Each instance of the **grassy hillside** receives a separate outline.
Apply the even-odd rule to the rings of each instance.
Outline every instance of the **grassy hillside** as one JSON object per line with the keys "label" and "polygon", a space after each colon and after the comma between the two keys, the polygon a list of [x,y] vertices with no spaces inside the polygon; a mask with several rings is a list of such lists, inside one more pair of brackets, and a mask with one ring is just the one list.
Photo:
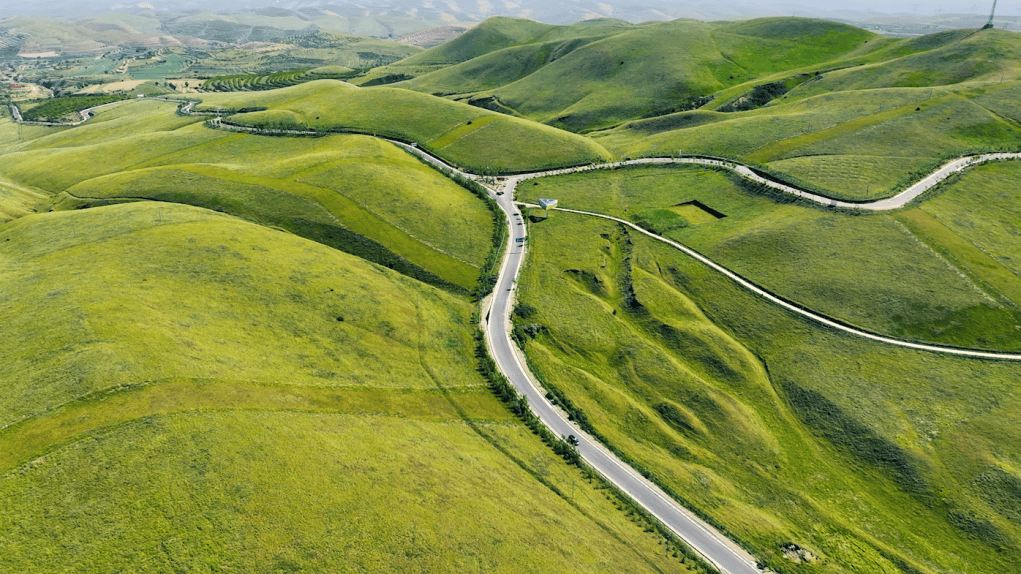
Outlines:
{"label": "grassy hillside", "polygon": [[44,193],[0,179],[0,224],[28,214],[34,212],[38,204],[44,201],[48,196]]}
{"label": "grassy hillside", "polygon": [[203,95],[201,109],[214,109],[218,106],[229,109],[264,107],[269,111],[230,116],[231,121],[254,126],[310,128],[326,131],[345,130],[378,134],[415,142],[451,162],[475,171],[490,172],[526,171],[558,166],[582,164],[609,157],[609,153],[589,139],[546,126],[412,91],[387,87],[360,88],[338,81],[323,80],[262,93]]}
{"label": "grassy hillside", "polygon": [[[1021,36],[1001,30],[948,32],[918,39],[888,42],[884,47],[799,84],[762,108],[725,114],[714,110],[748,92],[748,86],[725,91],[705,109],[634,121],[592,136],[618,155],[659,155],[678,152],[719,154],[762,165],[790,179],[837,198],[867,199],[891,195],[948,158],[980,151],[1021,149],[1016,96],[1019,89],[1014,63],[1021,48]],[[807,71],[803,68],[771,77],[777,78]]]}
{"label": "grassy hillside", "polygon": [[[959,180],[942,188],[941,192],[921,204],[915,218],[931,246],[953,262],[968,265],[977,269],[1003,270],[1002,278],[1016,280],[1021,274],[1021,260],[1017,255],[1021,247],[1017,230],[1021,215],[1018,206],[1017,178],[1021,171],[1018,161],[980,166],[964,174]],[[1021,294],[1016,290],[1011,293],[1014,302],[1021,298]],[[927,215],[936,221],[927,221],[923,214]]]}
{"label": "grassy hillside", "polygon": [[[594,429],[685,500],[746,543],[776,572],[1001,572],[1017,561],[1020,536],[1015,516],[1017,472],[1016,404],[1012,389],[1021,365],[957,359],[890,348],[820,329],[736,288],[733,284],[669,248],[605,221],[555,211],[549,219],[530,225],[530,258],[521,281],[520,302],[532,307],[530,317],[517,321],[541,326],[525,344],[529,361],[541,377],[584,413]],[[698,226],[706,232],[731,217]],[[717,189],[720,182],[705,186],[691,181],[693,189]]]}
{"label": "grassy hillside", "polygon": [[[893,214],[849,215],[793,204],[778,204],[731,175],[688,166],[656,168],[634,168],[540,179],[522,186],[519,199],[534,203],[538,197],[558,197],[562,206],[622,217],[690,246],[775,293],[811,309],[865,329],[908,339],[960,346],[1021,351],[1017,325],[1021,323],[1021,280],[1013,269],[984,255],[985,246],[999,241],[1001,254],[1014,248],[1007,233],[999,240],[986,234],[980,248],[969,242],[970,232],[933,231],[915,210]],[[969,199],[954,203],[960,212],[970,212]],[[1016,221],[1010,209],[992,220]]]}
{"label": "grassy hillside", "polygon": [[[618,33],[635,25],[617,20],[602,19],[587,21],[568,26],[555,26],[527,20],[504,17],[492,17],[452,40],[395,63],[372,70],[356,83],[377,82],[391,83],[412,77],[419,76],[487,56],[496,56],[485,60],[497,67],[507,66],[520,53],[529,53],[533,49],[548,43],[555,44],[569,40],[598,38]],[[505,49],[523,47],[523,52],[504,52]],[[462,77],[471,81],[473,75],[462,73]],[[472,90],[462,88],[452,90],[456,93]],[[495,76],[500,72],[489,71]],[[481,69],[481,64],[472,66]]]}
{"label": "grassy hillside", "polygon": [[[522,21],[492,19],[455,40],[389,67],[389,71],[417,77],[399,86],[456,97],[494,98],[500,105],[523,116],[569,130],[583,132],[615,125],[621,121],[698,107],[713,92],[783,70],[818,64],[866,47],[866,42],[877,37],[857,28],[820,20],[770,19],[739,23],[706,23],[687,20],[631,26],[603,24],[556,27],[538,30]],[[427,74],[430,66],[441,68]]]}
{"label": "grassy hillside", "polygon": [[[104,111],[88,124],[37,139],[17,152],[6,155],[1,170],[11,181],[31,185],[57,196],[54,209],[70,209],[140,199],[185,203],[227,212],[261,224],[275,226],[371,260],[432,283],[465,290],[473,289],[491,245],[493,218],[484,205],[469,192],[387,142],[359,136],[336,136],[315,139],[262,137],[208,129],[196,119],[174,115],[172,103],[132,102]],[[75,169],[52,170],[54,163]]]}
{"label": "grassy hillside", "polygon": [[387,76],[397,86],[468,102],[472,105],[590,135],[618,157],[696,153],[723,155],[755,164],[831,197],[860,200],[889,196],[948,158],[980,151],[1021,148],[1015,62],[1021,54],[1019,35],[1001,30],[959,30],[910,39],[881,38],[863,30],[826,21],[795,18],[769,18],[740,22],[677,21],[636,26],[605,23],[544,28],[531,22],[493,18],[461,38],[371,73],[372,82]]}
{"label": "grassy hillside", "polygon": [[2,398],[0,441],[2,569],[23,572],[131,570],[141,572],[232,569],[267,571],[390,569],[429,570],[694,572],[674,556],[672,546],[617,511],[617,499],[592,486],[577,470],[559,461],[496,400],[474,369],[471,310],[464,300],[313,242],[191,206],[143,202],[78,211],[28,216],[0,226],[0,316],[8,327],[0,333]]}

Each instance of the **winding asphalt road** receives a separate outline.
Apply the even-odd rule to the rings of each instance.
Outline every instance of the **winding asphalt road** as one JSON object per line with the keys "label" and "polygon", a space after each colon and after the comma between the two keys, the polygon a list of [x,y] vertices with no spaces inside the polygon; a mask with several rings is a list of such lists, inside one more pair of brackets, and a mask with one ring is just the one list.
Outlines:
{"label": "winding asphalt road", "polygon": [[[514,204],[513,195],[517,183],[525,179],[628,165],[675,163],[693,163],[730,169],[748,178],[784,192],[826,205],[872,210],[886,210],[901,207],[948,176],[980,162],[1003,159],[1020,159],[1021,154],[989,154],[958,159],[949,163],[936,172],[894,197],[869,203],[841,202],[805,192],[759,176],[746,166],[724,160],[700,158],[650,158],[519,175],[506,179],[501,192],[489,191],[506,215],[509,239],[495,291],[485,314],[485,332],[490,351],[499,369],[527,399],[532,410],[553,433],[565,437],[573,434],[579,441],[578,450],[588,464],[649,511],[724,574],[760,574],[752,556],[707,524],[700,520],[568,421],[566,416],[546,399],[510,338],[510,318],[517,280],[526,252],[526,229],[520,212]],[[602,214],[559,208],[563,211],[610,219],[669,244],[726,276],[740,285],[776,304],[833,328],[883,343],[922,350],[983,358],[1021,360],[1021,355],[1003,354],[909,343],[854,329],[791,304],[765,291],[722,266],[683,245],[652,234],[626,221]],[[476,176],[458,170],[415,146],[389,140],[447,172],[479,180]],[[257,129],[217,124],[214,119],[214,127],[259,133]],[[301,130],[274,130],[278,135],[309,135]],[[181,111],[188,114],[195,103],[188,103]]]}
{"label": "winding asphalt road", "polygon": [[553,406],[539,389],[510,338],[510,314],[514,299],[517,278],[525,256],[525,226],[510,194],[494,195],[499,205],[508,216],[508,231],[509,241],[491,303],[485,315],[485,333],[490,352],[499,368],[518,391],[525,395],[532,410],[555,435],[565,437],[572,435],[579,439],[578,451],[588,464],[645,508],[710,563],[726,574],[760,574],[753,558],[738,546],[692,514],[567,420],[566,415]]}
{"label": "winding asphalt road", "polygon": [[[700,163],[732,169],[746,176],[756,176],[747,167],[723,161],[694,158],[652,158],[519,175],[505,179],[500,194],[489,192],[507,216],[509,240],[493,296],[484,318],[486,339],[491,353],[499,369],[526,398],[532,410],[551,431],[562,437],[573,435],[579,440],[579,452],[587,463],[649,511],[710,563],[726,574],[760,574],[753,557],[727,538],[692,514],[567,420],[567,416],[547,400],[509,336],[511,325],[510,318],[519,274],[527,249],[527,228],[513,199],[517,183],[527,179],[626,165],[662,163]],[[1021,360],[1021,355],[1007,354],[912,343],[858,330],[792,304],[764,290],[721,265],[683,245],[653,234],[627,221],[602,214],[555,207],[559,211],[570,212],[613,220],[670,245],[723,274],[740,285],[773,303],[832,328],[879,342],[913,349],[987,359]],[[1018,158],[1021,154],[991,154],[977,158],[966,158],[952,162],[934,174],[893,198],[872,203],[872,209],[894,209],[902,206],[951,174],[982,161]],[[393,142],[445,171],[473,178],[414,146]],[[762,182],[783,189],[782,184],[766,180]],[[820,198],[831,204],[833,200]]]}

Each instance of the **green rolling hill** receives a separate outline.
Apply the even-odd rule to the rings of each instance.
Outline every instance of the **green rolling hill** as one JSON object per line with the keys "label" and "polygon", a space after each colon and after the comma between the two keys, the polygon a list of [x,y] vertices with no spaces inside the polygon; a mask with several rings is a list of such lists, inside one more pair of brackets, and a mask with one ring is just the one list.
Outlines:
{"label": "green rolling hill", "polygon": [[806,74],[811,81],[789,81],[790,89],[755,110],[724,112],[721,108],[752,92],[749,84],[721,92],[718,98],[701,109],[634,121],[590,135],[616,154],[630,156],[669,154],[679,151],[725,156],[756,164],[794,182],[833,197],[858,200],[888,196],[951,157],[980,151],[1021,149],[1021,125],[1014,100],[1019,84],[1014,63],[1021,46],[1019,35],[997,30],[970,30],[910,40],[889,41],[870,55],[831,63],[837,69],[816,74],[809,68],[794,69],[765,78],[774,84]]}
{"label": "green rolling hill", "polygon": [[[453,41],[388,67],[389,73],[416,75],[399,86],[452,97],[494,98],[500,105],[523,116],[574,131],[590,131],[611,126],[626,120],[693,106],[699,99],[725,88],[783,70],[824,62],[867,47],[865,42],[878,37],[857,28],[823,21],[803,20],[794,28],[784,20],[762,20],[743,23],[708,23],[689,21],[624,25],[613,22],[538,29],[534,25],[494,18]],[[423,74],[431,66],[443,68]]]}
{"label": "green rolling hill", "polygon": [[48,572],[57,570],[161,572],[178,569],[267,571],[404,569],[413,571],[481,569],[500,572],[592,571],[699,572],[664,550],[664,540],[623,517],[617,502],[557,458],[493,396],[474,367],[470,304],[465,300],[320,244],[208,210],[169,203],[137,203],[23,217],[0,228],[1,314],[8,328],[1,334],[3,396],[0,467],[3,472],[0,567],[7,571]]}
{"label": "green rolling hill", "polygon": [[974,151],[1018,148],[1020,126],[1012,95],[1018,84],[1015,64],[1021,47],[1017,34],[998,30],[956,30],[910,39],[884,38],[850,26],[813,19],[770,18],[739,22],[680,21],[634,25],[607,20],[561,27],[495,17],[452,41],[372,72],[355,83],[396,82],[395,86],[436,95],[591,136],[618,158],[693,153],[727,156],[751,163],[796,183],[840,199],[868,199],[889,195],[947,158]]}
{"label": "green rolling hill", "polygon": [[[954,155],[1021,147],[1021,40],[1005,30],[961,30],[908,39],[885,38],[837,23],[797,18],[636,24],[604,19],[562,27],[497,17],[446,43],[345,82],[327,78],[272,90],[197,94],[202,112],[222,110],[225,123],[261,129],[315,131],[319,137],[273,137],[216,129],[164,102],[120,102],[75,129],[19,125],[0,117],[0,319],[0,470],[0,570],[466,571],[701,572],[705,569],[608,488],[558,458],[496,398],[477,368],[475,292],[491,272],[502,219],[474,194],[376,134],[412,143],[466,169],[491,176],[641,156],[708,154],[732,158],[833,197],[862,200],[887,196]],[[664,245],[601,219],[538,210],[529,219],[529,257],[519,284],[516,335],[533,369],[554,398],[660,483],[732,536],[775,572],[789,574],[1007,572],[1021,560],[1018,365],[895,349],[825,329],[766,303]],[[1016,161],[973,167],[897,212],[862,215],[783,201],[727,173],[693,166],[619,168],[522,182],[516,199],[559,198],[561,205],[620,217],[698,250],[784,298],[866,330],[914,341],[1017,352],[1021,320]],[[313,76],[296,71],[222,79],[224,88],[290,83]]]}
{"label": "green rolling hill", "polygon": [[[1012,389],[1021,369],[1016,362],[971,361],[894,349],[827,331],[776,309],[673,250],[611,222],[560,212],[531,226],[531,260],[521,281],[520,300],[532,313],[517,323],[537,335],[523,337],[529,362],[547,386],[580,410],[595,430],[695,508],[723,524],[774,571],[794,573],[943,572],[954,570],[995,573],[1009,570],[1018,559],[1019,533],[1015,519],[1017,472],[1017,408]],[[836,296],[857,284],[848,273],[826,284]],[[728,218],[692,227],[691,236],[727,226]],[[747,260],[771,255],[762,246],[741,253]],[[781,250],[778,225],[770,249]],[[634,173],[647,187],[654,176]],[[842,258],[854,250],[834,246]]]}
{"label": "green rolling hill", "polygon": [[[44,135],[6,157],[1,171],[13,181],[24,181],[54,197],[51,209],[71,209],[146,199],[189,204],[229,213],[262,224],[278,227],[393,268],[434,284],[465,291],[473,289],[492,244],[493,215],[469,192],[393,145],[361,136],[335,136],[319,139],[276,139],[208,129],[200,124],[201,118],[176,116],[172,103],[128,102],[105,112],[82,128]],[[80,165],[79,170],[52,170],[54,162]],[[441,218],[456,227],[435,226]]]}
{"label": "green rolling hill", "polygon": [[515,172],[584,164],[609,158],[611,154],[590,139],[544,125],[409,90],[387,87],[361,88],[339,81],[320,80],[288,88],[259,93],[203,95],[199,110],[268,108],[264,111],[243,113],[230,117],[231,121],[257,127],[351,131],[385,136],[416,143],[451,163],[478,172]]}
{"label": "green rolling hill", "polygon": [[[500,55],[486,60],[492,66],[501,66],[501,60],[517,59],[520,54],[527,54],[545,45],[553,45],[575,41],[590,41],[615,34],[635,26],[623,21],[604,19],[591,20],[568,26],[554,26],[528,20],[503,17],[493,17],[452,40],[395,63],[371,71],[357,83],[381,81],[391,82],[402,77],[421,75],[471,61],[485,56]],[[460,77],[471,82],[477,81],[476,76],[464,72]],[[455,82],[456,71],[439,75]],[[507,83],[512,77],[503,72],[503,83]],[[513,48],[522,48],[522,52],[502,52]],[[483,68],[482,62],[478,62],[473,68]],[[494,72],[498,77],[501,72]]]}

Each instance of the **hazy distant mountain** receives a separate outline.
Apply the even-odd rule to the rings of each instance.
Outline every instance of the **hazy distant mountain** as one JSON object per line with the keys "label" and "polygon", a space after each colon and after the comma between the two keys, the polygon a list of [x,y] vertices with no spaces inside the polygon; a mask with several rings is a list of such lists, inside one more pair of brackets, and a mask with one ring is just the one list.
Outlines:
{"label": "hazy distant mountain", "polygon": [[[0,50],[27,53],[92,53],[113,46],[169,46],[234,45],[254,41],[277,41],[296,32],[319,29],[350,36],[401,39],[408,43],[428,46],[456,36],[458,31],[495,16],[523,18],[549,24],[567,24],[598,18],[610,18],[634,23],[685,18],[708,21],[745,19],[766,16],[808,16],[840,21],[885,34],[919,35],[952,28],[983,26],[988,15],[933,14],[918,5],[856,3],[853,9],[833,9],[833,4],[820,2],[738,2],[712,4],[664,0],[373,0],[361,3],[348,0],[156,0],[128,4],[73,0],[28,0],[0,3]],[[1021,30],[1018,16],[1001,11],[995,26],[1016,31]],[[410,40],[410,35],[427,29],[424,39]],[[971,10],[982,12],[976,3]]]}
{"label": "hazy distant mountain", "polygon": [[[0,16],[29,15],[71,18],[110,11],[130,11],[142,9],[177,12],[188,11],[245,12],[268,9],[280,12],[313,13],[317,11],[331,12],[349,18],[378,15],[409,16],[415,19],[472,22],[495,16],[523,17],[546,23],[568,23],[596,17],[612,17],[633,22],[687,18],[706,20],[735,19],[774,15],[789,15],[858,20],[892,16],[909,17],[927,17],[944,13],[942,6],[916,3],[908,0],[855,2],[852,9],[832,2],[816,0],[793,2],[774,0],[715,3],[663,0],[369,0],[365,2],[337,0],[152,0],[141,2],[106,0],[25,0],[0,3]],[[985,16],[990,5],[972,3],[966,11]]]}

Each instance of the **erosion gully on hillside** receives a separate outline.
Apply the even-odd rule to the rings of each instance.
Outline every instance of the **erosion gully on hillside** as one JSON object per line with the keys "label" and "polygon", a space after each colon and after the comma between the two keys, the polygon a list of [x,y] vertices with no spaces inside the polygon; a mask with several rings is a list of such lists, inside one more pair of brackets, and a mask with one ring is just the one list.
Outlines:
{"label": "erosion gully on hillside", "polygon": [[[516,184],[527,179],[632,165],[694,164],[726,169],[783,193],[826,206],[876,211],[899,209],[949,176],[983,162],[1021,158],[1021,154],[997,153],[960,158],[950,162],[893,197],[870,202],[855,203],[836,200],[807,192],[765,177],[751,168],[731,160],[703,157],[649,158],[522,174],[508,178],[499,189],[492,189],[491,195],[506,214],[510,237],[494,295],[485,313],[486,334],[491,354],[505,376],[526,396],[533,411],[558,436],[574,435],[580,440],[579,449],[585,461],[633,498],[723,572],[747,574],[758,572],[752,557],[668,497],[657,487],[621,461],[595,440],[585,434],[545,397],[510,338],[510,315],[517,279],[525,256],[526,226],[520,224],[521,212],[513,200]],[[773,304],[832,328],[881,343],[932,352],[988,359],[1021,360],[1021,354],[999,353],[907,342],[857,329],[779,297],[685,246],[649,232],[625,220],[602,214],[555,207],[562,211],[609,219],[670,245]],[[316,136],[322,133],[315,130],[269,130],[226,123],[216,117],[209,123],[210,127],[250,133],[295,136]],[[441,169],[445,173],[475,178],[424,152],[413,144],[388,140]],[[181,105],[180,113],[197,114],[193,109],[197,102],[161,99]],[[81,111],[83,122],[92,116],[97,107]],[[21,119],[17,107],[11,106],[16,119]]]}

